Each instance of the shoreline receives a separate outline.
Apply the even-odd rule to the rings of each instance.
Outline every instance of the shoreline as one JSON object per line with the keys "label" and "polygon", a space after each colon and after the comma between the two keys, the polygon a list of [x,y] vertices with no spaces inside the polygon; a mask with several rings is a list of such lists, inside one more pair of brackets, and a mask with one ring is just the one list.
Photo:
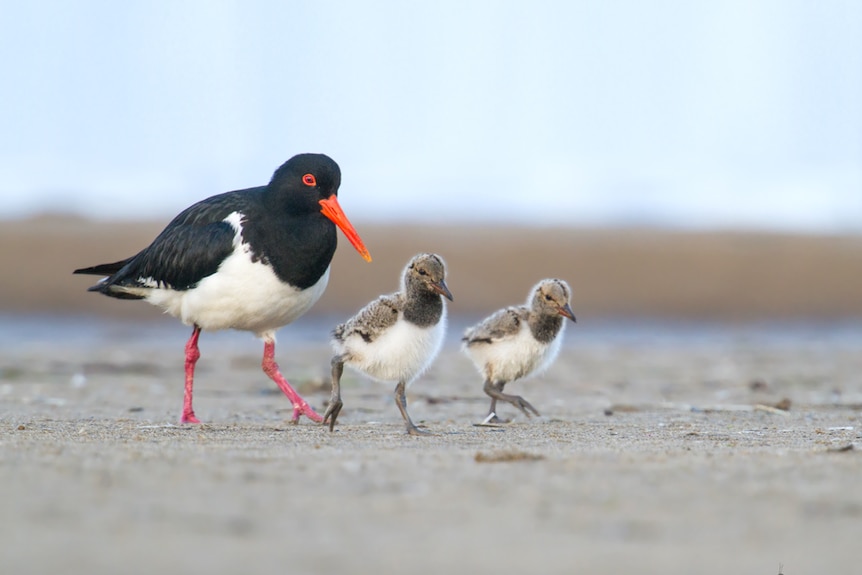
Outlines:
{"label": "shoreline", "polygon": [[[573,286],[572,306],[578,316],[598,320],[628,319],[737,322],[781,320],[838,321],[862,317],[862,235],[798,235],[775,232],[695,231],[648,229],[599,229],[512,227],[497,225],[386,225],[358,223],[359,229],[375,260],[367,264],[342,240],[334,259],[329,287],[310,315],[349,316],[377,295],[395,291],[404,262],[419,251],[435,251],[446,259],[455,300],[449,307],[450,313],[479,318],[499,308],[523,302],[530,288],[543,277],[561,277]],[[42,217],[2,222],[0,229],[0,269],[7,270],[0,285],[0,313],[88,314],[145,320],[154,314],[146,303],[119,301],[85,291],[96,277],[71,275],[73,268],[126,258],[146,246],[161,229],[164,222],[102,222],[70,217]]]}

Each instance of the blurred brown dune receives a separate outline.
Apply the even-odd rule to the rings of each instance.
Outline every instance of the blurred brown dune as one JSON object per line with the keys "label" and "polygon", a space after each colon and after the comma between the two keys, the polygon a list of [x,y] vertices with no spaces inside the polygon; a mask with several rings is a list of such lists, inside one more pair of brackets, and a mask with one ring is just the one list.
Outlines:
{"label": "blurred brown dune", "polygon": [[[741,231],[687,231],[648,229],[598,229],[515,227],[499,225],[388,225],[354,222],[375,260],[370,264],[363,261],[341,237],[328,290],[312,313],[349,314],[378,294],[396,290],[400,272],[408,257],[422,250],[442,254],[449,266],[448,283],[455,297],[450,313],[477,315],[524,300],[530,287],[542,277],[560,277],[570,282],[574,289],[573,306],[579,319],[639,317],[706,320],[837,319],[862,317],[862,235],[802,235]],[[43,216],[0,223],[0,313],[88,313],[142,318],[156,318],[160,312],[143,303],[118,301],[85,292],[95,277],[71,275],[74,268],[123,259],[145,247],[167,222],[103,222],[63,216]]]}

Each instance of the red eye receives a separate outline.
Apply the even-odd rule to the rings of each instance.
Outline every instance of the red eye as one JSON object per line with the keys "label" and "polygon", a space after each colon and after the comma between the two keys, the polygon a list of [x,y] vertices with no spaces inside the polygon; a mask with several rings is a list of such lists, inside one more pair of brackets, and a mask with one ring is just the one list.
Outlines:
{"label": "red eye", "polygon": [[315,186],[316,184],[316,179],[314,175],[309,173],[310,174],[305,174],[302,179],[303,183],[308,186]]}

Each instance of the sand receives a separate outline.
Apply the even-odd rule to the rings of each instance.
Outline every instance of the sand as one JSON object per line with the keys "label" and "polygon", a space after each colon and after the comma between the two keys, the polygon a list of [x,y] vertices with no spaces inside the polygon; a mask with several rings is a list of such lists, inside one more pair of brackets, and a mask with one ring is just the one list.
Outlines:
{"label": "sand", "polygon": [[[862,533],[862,393],[858,330],[786,329],[596,325],[571,328],[558,362],[543,377],[506,388],[529,399],[543,415],[529,420],[505,404],[499,412],[515,420],[500,427],[477,427],[489,406],[476,373],[457,349],[454,332],[436,364],[407,392],[412,417],[435,435],[407,437],[388,387],[347,372],[343,390],[345,407],[334,432],[306,420],[291,426],[289,403],[259,370],[260,346],[247,334],[204,334],[195,407],[203,426],[177,426],[182,399],[182,328],[168,323],[135,333],[126,322],[82,326],[79,341],[61,337],[4,345],[0,358],[0,543],[0,572],[7,573],[448,573],[779,573],[856,573],[860,559],[856,546]],[[328,395],[325,329],[310,324],[281,338],[277,356],[286,374],[316,409],[323,410]],[[72,320],[62,330],[76,331]]]}
{"label": "sand", "polygon": [[[189,331],[141,302],[119,302],[83,291],[93,278],[69,275],[72,268],[120,259],[143,247],[164,223],[94,223],[72,218],[46,217],[0,225],[0,573],[422,573],[768,574],[857,573],[862,532],[862,297],[862,239],[856,236],[801,236],[739,232],[363,226],[355,222],[376,260],[367,265],[343,242],[336,256],[330,289],[312,314],[280,332],[277,356],[284,373],[320,412],[329,394],[327,330],[378,293],[395,290],[400,267],[416,250],[438,251],[450,264],[451,330],[440,359],[407,391],[411,416],[435,435],[407,437],[388,387],[347,372],[343,381],[344,410],[334,433],[307,420],[291,426],[289,403],[259,369],[262,346],[248,334],[204,334],[194,403],[203,426],[177,426],[182,402],[182,348]],[[559,360],[543,377],[506,388],[527,398],[543,415],[529,420],[504,404],[499,411],[514,421],[500,427],[478,427],[489,405],[478,376],[456,345],[465,324],[497,307],[523,300],[529,287],[543,276],[560,276],[572,283],[578,324],[569,327]]]}

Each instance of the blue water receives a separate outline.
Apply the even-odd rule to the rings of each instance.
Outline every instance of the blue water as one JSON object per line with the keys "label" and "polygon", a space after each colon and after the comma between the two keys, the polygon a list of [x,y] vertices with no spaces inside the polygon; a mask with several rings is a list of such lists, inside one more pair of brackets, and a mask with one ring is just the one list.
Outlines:
{"label": "blue water", "polygon": [[[743,346],[750,345],[760,347],[862,348],[862,320],[808,322],[802,321],[787,321],[736,323],[650,320],[580,320],[578,324],[568,324],[565,339],[566,346],[601,346],[677,348]],[[149,347],[182,346],[190,334],[190,329],[172,318],[160,317],[144,321],[83,316],[11,315],[0,315],[0,350],[9,351],[19,347],[40,344],[88,347],[105,343],[127,342],[131,345]],[[291,345],[327,346],[330,331],[342,318],[311,315],[304,317],[277,332],[279,343]],[[252,335],[244,332],[223,331],[205,334],[203,341],[207,346],[258,350],[259,344]],[[446,345],[456,345],[465,328],[478,318],[456,317],[450,318]]]}

